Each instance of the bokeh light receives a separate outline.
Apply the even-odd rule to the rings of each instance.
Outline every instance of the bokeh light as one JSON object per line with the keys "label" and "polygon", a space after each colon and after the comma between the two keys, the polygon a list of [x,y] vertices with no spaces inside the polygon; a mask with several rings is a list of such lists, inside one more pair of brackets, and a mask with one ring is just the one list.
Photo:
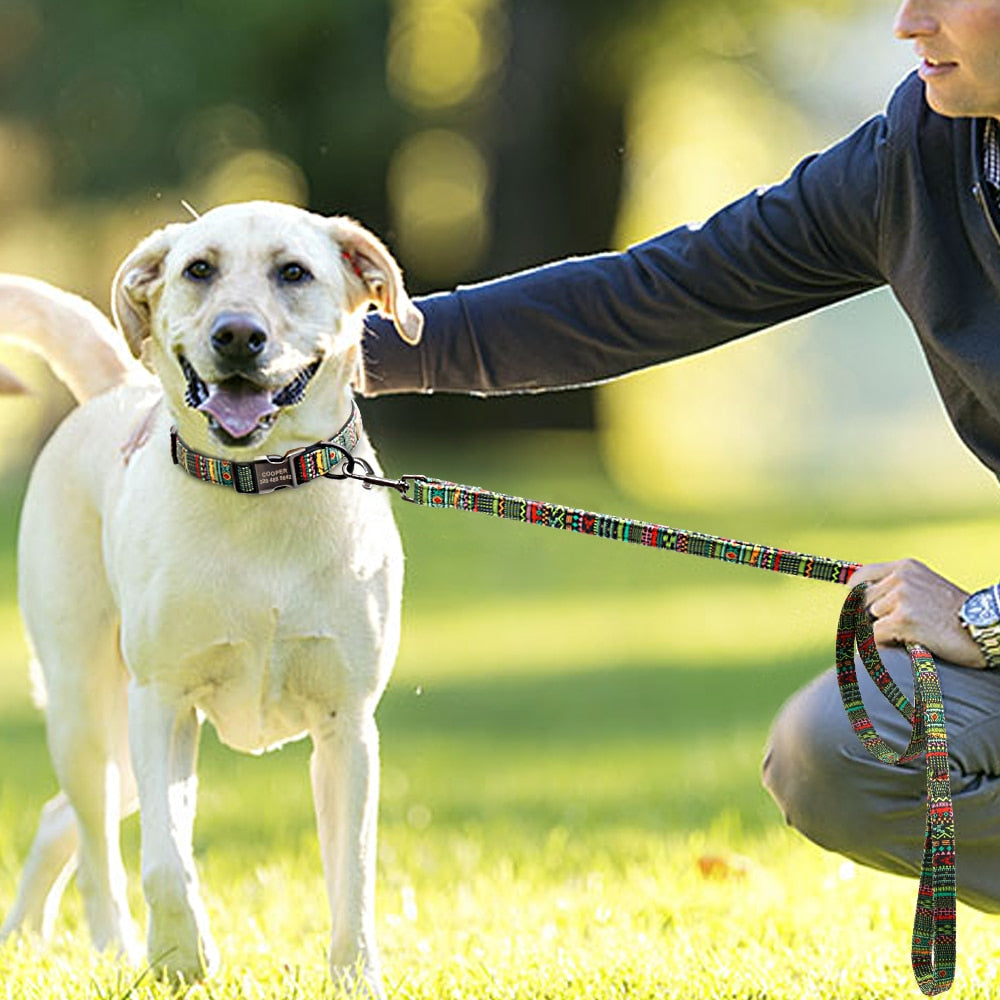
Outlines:
{"label": "bokeh light", "polygon": [[487,208],[489,173],[485,160],[473,142],[459,132],[445,129],[428,129],[413,136],[396,152],[389,170],[389,193],[394,212],[399,251],[411,261],[410,271],[430,281],[474,265],[487,246],[489,231]]}
{"label": "bokeh light", "polygon": [[248,149],[236,153],[217,166],[198,186],[197,195],[190,200],[197,210],[202,211],[221,204],[261,199],[285,202],[305,207],[308,201],[308,185],[303,171],[289,158],[265,149]]}
{"label": "bokeh light", "polygon": [[475,95],[501,63],[505,47],[503,24],[495,0],[397,0],[388,45],[387,72],[391,90],[404,102],[420,109],[443,109],[458,105]]}

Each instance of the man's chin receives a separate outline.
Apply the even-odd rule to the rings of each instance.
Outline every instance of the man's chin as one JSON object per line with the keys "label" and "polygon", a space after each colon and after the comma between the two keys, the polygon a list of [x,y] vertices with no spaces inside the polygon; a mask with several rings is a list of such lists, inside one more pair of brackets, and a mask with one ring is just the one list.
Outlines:
{"label": "man's chin", "polygon": [[953,86],[946,77],[940,80],[925,81],[925,98],[928,105],[935,113],[947,118],[975,118],[992,117],[1000,119],[1000,100],[990,101],[976,94],[962,93],[960,88]]}

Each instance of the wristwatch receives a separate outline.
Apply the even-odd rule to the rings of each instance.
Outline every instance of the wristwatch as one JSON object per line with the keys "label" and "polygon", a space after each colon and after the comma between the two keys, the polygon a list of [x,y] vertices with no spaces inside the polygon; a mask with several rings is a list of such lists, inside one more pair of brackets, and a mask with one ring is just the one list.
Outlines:
{"label": "wristwatch", "polygon": [[971,594],[964,603],[958,615],[962,624],[977,643],[986,661],[986,668],[991,670],[1000,669],[1000,584],[996,584]]}

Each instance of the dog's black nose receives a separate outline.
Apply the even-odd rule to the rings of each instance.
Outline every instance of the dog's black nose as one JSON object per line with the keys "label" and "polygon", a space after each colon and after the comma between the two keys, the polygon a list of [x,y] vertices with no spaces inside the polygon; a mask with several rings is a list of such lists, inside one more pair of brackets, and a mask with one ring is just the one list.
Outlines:
{"label": "dog's black nose", "polygon": [[213,349],[221,357],[230,362],[245,364],[257,358],[265,349],[268,337],[266,329],[256,317],[247,314],[233,313],[222,313],[215,319],[210,332],[210,341]]}

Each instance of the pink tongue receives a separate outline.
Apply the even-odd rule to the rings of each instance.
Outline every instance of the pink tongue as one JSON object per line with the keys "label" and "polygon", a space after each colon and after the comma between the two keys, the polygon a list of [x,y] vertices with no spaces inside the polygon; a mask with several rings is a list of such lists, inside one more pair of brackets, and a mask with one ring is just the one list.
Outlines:
{"label": "pink tongue", "polygon": [[209,398],[197,408],[212,416],[219,425],[234,438],[242,438],[254,431],[263,419],[278,409],[272,402],[270,391],[257,389],[244,380],[237,378],[211,387]]}

